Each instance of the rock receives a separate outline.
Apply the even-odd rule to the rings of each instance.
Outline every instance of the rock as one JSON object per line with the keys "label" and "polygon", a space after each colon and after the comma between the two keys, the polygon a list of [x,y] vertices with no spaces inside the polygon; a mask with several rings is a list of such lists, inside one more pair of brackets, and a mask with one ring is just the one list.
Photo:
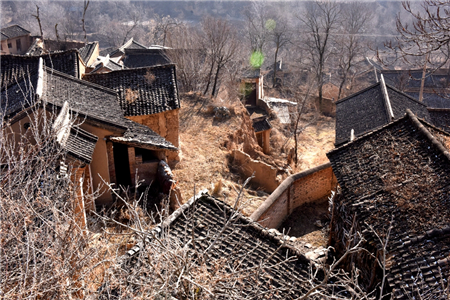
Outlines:
{"label": "rock", "polygon": [[310,248],[313,246],[311,244],[307,243],[305,245],[306,248]]}
{"label": "rock", "polygon": [[214,119],[222,120],[223,119],[229,118],[231,115],[231,113],[229,109],[225,107],[215,107],[214,110]]}

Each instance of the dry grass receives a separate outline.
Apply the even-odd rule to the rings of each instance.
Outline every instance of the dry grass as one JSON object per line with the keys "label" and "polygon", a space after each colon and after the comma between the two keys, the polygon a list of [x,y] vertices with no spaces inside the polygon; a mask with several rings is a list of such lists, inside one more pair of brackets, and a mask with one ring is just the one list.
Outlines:
{"label": "dry grass", "polygon": [[[229,150],[224,146],[230,135],[240,128],[242,121],[241,117],[244,109],[238,103],[213,100],[192,94],[186,94],[181,99],[180,122],[180,135],[181,161],[173,170],[182,193],[183,201],[186,201],[194,195],[194,186],[196,191],[207,188],[218,198],[223,200],[229,204],[232,204],[237,195],[243,181],[241,177],[229,169],[228,160]],[[264,201],[265,197],[259,197],[252,195],[247,190],[244,194],[244,202],[248,202],[243,214],[249,215]],[[231,118],[221,121],[214,120],[209,107],[220,106],[227,106],[232,113]],[[222,182],[219,190],[219,182]]]}

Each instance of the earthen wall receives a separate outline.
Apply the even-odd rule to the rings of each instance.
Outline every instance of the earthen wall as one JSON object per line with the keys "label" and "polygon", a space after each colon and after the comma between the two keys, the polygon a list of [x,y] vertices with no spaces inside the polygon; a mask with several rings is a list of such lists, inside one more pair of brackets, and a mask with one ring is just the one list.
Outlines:
{"label": "earthen wall", "polygon": [[323,201],[324,198],[330,196],[331,190],[335,190],[337,183],[336,178],[332,170],[330,162],[314,168],[300,173],[292,175],[285,180],[266,200],[251,216],[252,220],[260,222],[264,226],[271,228],[278,228],[287,217],[298,207],[307,203],[313,203],[319,201]]}

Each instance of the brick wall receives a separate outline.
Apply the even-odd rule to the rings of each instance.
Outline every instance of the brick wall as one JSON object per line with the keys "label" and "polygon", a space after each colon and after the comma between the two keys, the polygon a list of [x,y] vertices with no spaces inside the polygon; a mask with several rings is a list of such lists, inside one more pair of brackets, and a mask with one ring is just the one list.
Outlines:
{"label": "brick wall", "polygon": [[305,203],[313,203],[321,200],[325,197],[329,196],[332,190],[336,189],[337,181],[331,167],[331,163],[326,163],[315,168],[299,173],[290,176],[284,181],[278,187],[255,212],[251,215],[251,219],[259,222],[264,226],[271,228],[278,228],[287,217],[291,214],[293,210]]}

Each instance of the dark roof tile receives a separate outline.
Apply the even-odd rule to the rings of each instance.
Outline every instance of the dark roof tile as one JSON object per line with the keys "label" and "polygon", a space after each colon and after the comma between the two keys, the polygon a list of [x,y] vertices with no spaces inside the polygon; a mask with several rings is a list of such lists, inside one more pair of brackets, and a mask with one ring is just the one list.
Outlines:
{"label": "dark roof tile", "polygon": [[125,58],[123,61],[125,67],[131,68],[148,67],[160,65],[170,64],[172,63],[165,53],[165,50],[157,49],[125,49]]}
{"label": "dark roof tile", "polygon": [[90,164],[95,147],[98,137],[78,127],[72,126],[70,133],[66,142],[65,143],[64,148],[69,155],[85,163]]}
{"label": "dark roof tile", "polygon": [[255,131],[255,133],[264,131],[268,130],[272,128],[272,126],[269,121],[266,117],[261,117],[259,118],[253,119],[253,127]]}
{"label": "dark roof tile", "polygon": [[68,101],[71,109],[81,115],[100,122],[124,129],[127,128],[123,114],[117,102],[117,94],[113,91],[98,85],[87,82],[47,68],[45,68],[44,85],[45,88],[43,93],[42,98],[55,105],[63,107],[64,101]]}
{"label": "dark roof tile", "polygon": [[141,148],[157,149],[161,149],[178,150],[175,146],[156,133],[148,127],[140,124],[128,119],[124,119],[128,129],[121,137],[111,137],[110,139],[115,142],[122,143]]}
{"label": "dark roof tile", "polygon": [[[356,136],[363,134],[390,122],[390,113],[383,95],[382,87],[382,83],[377,83],[355,94],[351,95],[336,102],[336,145],[340,145],[345,142],[349,141],[352,128]],[[429,115],[425,105],[417,100],[395,89],[388,85],[385,86],[388,94],[391,107],[395,120],[401,117],[405,114],[407,107],[421,118],[430,121]]]}
{"label": "dark roof tile", "polygon": [[[450,218],[450,206],[448,205],[450,189],[450,155],[448,151],[450,147],[450,135],[443,132],[422,121],[418,121],[416,117],[409,111],[404,117],[332,151],[327,154],[349,209],[358,215],[358,220],[364,220],[363,227],[372,226],[376,232],[387,232],[388,223],[385,216],[392,216],[395,222],[391,234],[391,239],[396,240],[408,235],[417,235],[434,228],[441,228],[447,225]],[[432,133],[438,133],[449,145],[441,144]]]}
{"label": "dark roof tile", "polygon": [[14,25],[4,28],[3,27],[0,31],[2,34],[2,40],[13,38],[21,36],[30,34],[31,33],[27,30],[18,25]]}
{"label": "dark roof tile", "polygon": [[[263,262],[270,260],[271,269],[263,267],[264,271],[258,273],[258,286],[262,287],[263,295],[254,294],[255,288],[249,281],[250,276],[238,284],[242,296],[254,299],[295,299],[303,295],[309,289],[308,285],[310,261],[286,243],[263,227],[238,213],[225,203],[206,194],[199,197],[193,198],[176,211],[152,232],[158,237],[162,231],[170,237],[167,238],[176,240],[187,249],[207,249],[215,239],[214,246],[208,251],[207,259],[234,257],[222,267],[225,271],[231,273],[237,270],[250,268],[254,266],[264,266]],[[132,262],[142,252],[145,258],[145,247],[138,245],[128,252],[125,261]],[[148,240],[145,245],[156,242]],[[226,225],[232,216],[231,222]],[[286,261],[287,257],[292,259]]]}
{"label": "dark roof tile", "polygon": [[79,49],[80,55],[83,62],[87,64],[88,60],[89,61],[93,54],[95,49],[98,45],[98,43],[96,40],[95,42],[91,42],[86,44],[84,47]]}
{"label": "dark roof tile", "polygon": [[179,108],[180,104],[178,96],[175,67],[174,65],[166,65],[153,67],[132,69],[127,69],[101,74],[86,74],[83,79],[106,87],[115,90],[119,95],[120,105],[126,116],[150,115]]}
{"label": "dark roof tile", "polygon": [[78,54],[77,50],[71,50],[58,53],[46,54],[41,56],[30,56],[8,55],[1,55],[0,63],[1,65],[1,88],[17,82],[23,75],[34,72],[38,69],[40,57],[44,58],[44,65],[48,67],[75,77],[79,76]]}
{"label": "dark roof tile", "polygon": [[432,123],[436,126],[450,133],[450,109],[434,109],[428,108],[429,112]]}

